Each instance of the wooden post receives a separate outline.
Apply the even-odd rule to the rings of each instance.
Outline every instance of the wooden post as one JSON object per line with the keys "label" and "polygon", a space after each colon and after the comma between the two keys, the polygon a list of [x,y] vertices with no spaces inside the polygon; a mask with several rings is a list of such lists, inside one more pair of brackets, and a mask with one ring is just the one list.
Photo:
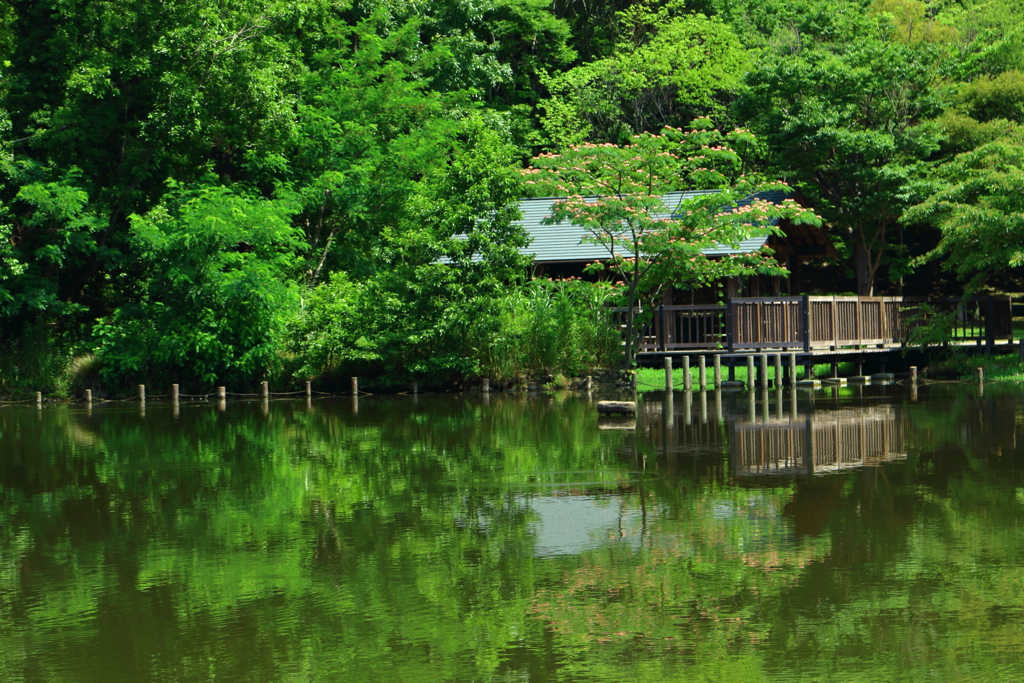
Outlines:
{"label": "wooden post", "polygon": [[357,396],[359,392],[358,385],[358,377],[351,377],[351,391],[352,395]]}
{"label": "wooden post", "polygon": [[760,385],[767,390],[768,384],[768,354],[764,353],[761,354],[760,373]]}
{"label": "wooden post", "polygon": [[698,367],[699,389],[701,391],[705,391],[707,382],[706,369],[706,359],[703,354],[698,357]]}
{"label": "wooden post", "polygon": [[138,399],[141,401],[145,401],[146,396],[145,389],[145,385],[141,384],[138,387]]}
{"label": "wooden post", "polygon": [[585,382],[585,390],[589,392],[592,391],[592,376],[587,376]]}
{"label": "wooden post", "polygon": [[88,390],[85,390],[85,400],[88,404],[92,402],[92,392],[90,389],[86,389]]}
{"label": "wooden post", "polygon": [[713,370],[714,386],[716,390],[721,387],[722,380],[721,369],[721,362],[720,355],[716,353],[713,358]]}
{"label": "wooden post", "polygon": [[666,356],[664,359],[665,385],[665,391],[669,393],[673,392],[673,362],[671,356]]}
{"label": "wooden post", "polygon": [[912,384],[916,384],[918,380],[918,370],[917,366],[910,366],[910,377]]}
{"label": "wooden post", "polygon": [[269,398],[269,381],[261,381],[261,396],[264,398]]}
{"label": "wooden post", "polygon": [[808,354],[811,349],[812,325],[811,303],[809,296],[803,296],[801,303],[801,315],[803,330],[803,350]]}
{"label": "wooden post", "polygon": [[775,355],[775,367],[774,388],[779,390],[783,385],[783,378],[782,355],[780,352]]}
{"label": "wooden post", "polygon": [[[735,340],[735,325],[733,307],[734,305],[731,297],[726,300],[726,348],[729,353],[734,352]],[[734,379],[730,376],[730,380]]]}
{"label": "wooden post", "polygon": [[986,321],[985,329],[986,343],[986,351],[987,355],[991,355],[995,345],[995,301],[992,295],[986,296],[986,313],[985,317]]}
{"label": "wooden post", "polygon": [[984,381],[983,368],[978,366],[977,371],[977,378],[979,383],[983,383]]}
{"label": "wooden post", "polygon": [[753,355],[747,355],[747,389],[752,390],[754,386],[755,374],[755,363]]}
{"label": "wooden post", "polygon": [[43,401],[42,396],[42,392],[38,391],[36,393],[36,404],[41,405]]}
{"label": "wooden post", "polygon": [[170,396],[172,401],[179,401],[179,384],[172,384],[171,389]]}
{"label": "wooden post", "polygon": [[[414,381],[413,383],[412,390],[413,394],[418,394],[419,392],[419,388],[418,381]],[[488,390],[489,392],[489,387]]]}
{"label": "wooden post", "polygon": [[791,386],[795,386],[797,381],[797,353],[789,353],[789,383]]}
{"label": "wooden post", "polygon": [[482,393],[487,394],[490,392],[489,378],[483,378],[482,381]]}
{"label": "wooden post", "polygon": [[312,393],[311,388],[311,381],[306,381],[305,384],[305,395],[310,398]]}
{"label": "wooden post", "polygon": [[831,378],[838,378],[838,363],[834,359],[831,365]]}
{"label": "wooden post", "polygon": [[690,359],[688,355],[683,357],[683,377],[684,391],[688,392],[692,391],[692,378],[690,372]]}
{"label": "wooden post", "polygon": [[222,386],[218,386],[216,389],[216,394],[218,399],[222,401],[226,399],[226,387]]}

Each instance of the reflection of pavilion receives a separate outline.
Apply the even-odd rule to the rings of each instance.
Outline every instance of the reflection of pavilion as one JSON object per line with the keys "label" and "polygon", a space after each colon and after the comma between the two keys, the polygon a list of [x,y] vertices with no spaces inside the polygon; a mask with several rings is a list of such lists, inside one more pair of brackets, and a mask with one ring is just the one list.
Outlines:
{"label": "reflection of pavilion", "polygon": [[807,410],[798,410],[797,394],[764,391],[759,394],[738,393],[702,392],[659,401],[648,398],[641,404],[639,422],[645,438],[665,459],[671,469],[681,457],[728,452],[731,458],[733,475],[739,477],[829,473],[905,459],[904,438],[907,427],[905,418],[895,406],[887,405],[840,408],[805,406]]}
{"label": "reflection of pavilion", "polygon": [[842,410],[816,410],[794,421],[772,420],[765,422],[733,422],[730,448],[735,476],[788,475],[803,473],[824,474],[905,459],[903,447],[906,425],[891,405]]}

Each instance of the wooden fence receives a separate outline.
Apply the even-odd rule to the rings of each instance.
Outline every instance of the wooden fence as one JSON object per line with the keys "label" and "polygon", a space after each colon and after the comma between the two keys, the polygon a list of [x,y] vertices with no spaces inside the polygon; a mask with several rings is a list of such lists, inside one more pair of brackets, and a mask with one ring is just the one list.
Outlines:
{"label": "wooden fence", "polygon": [[956,322],[953,339],[958,342],[976,340],[979,344],[1012,341],[1012,303],[1009,296],[977,297],[969,300],[945,299],[927,302],[931,308],[925,308],[920,301],[905,301],[901,297],[804,296],[791,297],[732,298],[724,305],[678,306],[662,306],[655,309],[653,318],[639,328],[639,352],[659,352],[683,350],[715,350],[784,349],[810,351],[821,349],[862,348],[882,348],[906,343],[911,325],[927,320],[926,311],[956,311]]}

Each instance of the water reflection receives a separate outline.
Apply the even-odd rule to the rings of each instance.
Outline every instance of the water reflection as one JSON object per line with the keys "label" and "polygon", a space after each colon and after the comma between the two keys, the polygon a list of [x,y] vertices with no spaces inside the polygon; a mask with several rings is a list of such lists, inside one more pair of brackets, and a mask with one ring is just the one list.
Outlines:
{"label": "water reflection", "polygon": [[[719,425],[693,429],[691,400],[685,400],[681,409],[685,429],[676,429],[678,418],[675,397],[671,394],[646,400],[641,409],[651,437],[660,453],[670,461],[692,452],[718,448],[729,453],[734,476],[788,476],[802,474],[826,474],[906,459],[904,439],[908,426],[908,415],[896,405],[870,405],[844,408],[816,407],[809,403],[802,414],[798,407],[798,392],[764,391],[759,394],[729,395],[728,429],[723,431]],[[701,392],[698,425],[708,425],[705,392]],[[718,391],[716,397],[718,423],[726,423],[721,407],[724,396]]]}
{"label": "water reflection", "polygon": [[637,416],[606,429],[587,396],[430,396],[198,402],[127,404],[0,409],[0,679],[13,681],[566,680],[933,680],[1015,680],[1024,678],[1024,540],[1018,530],[1024,525],[1024,397],[1017,390],[920,386],[915,400],[899,387],[851,387],[819,392],[716,392],[644,397]]}

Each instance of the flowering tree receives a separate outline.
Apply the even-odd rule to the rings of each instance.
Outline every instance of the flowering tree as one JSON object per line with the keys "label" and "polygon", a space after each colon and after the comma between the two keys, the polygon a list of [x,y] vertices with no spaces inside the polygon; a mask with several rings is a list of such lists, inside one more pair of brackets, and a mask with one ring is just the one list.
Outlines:
{"label": "flowering tree", "polygon": [[[820,225],[820,218],[788,199],[779,204],[756,198],[759,193],[790,189],[784,182],[770,182],[744,173],[741,149],[752,141],[752,135],[741,128],[722,135],[705,119],[691,124],[691,131],[666,127],[660,134],[639,134],[627,145],[589,144],[574,146],[559,154],[541,154],[523,171],[526,183],[558,197],[548,222],[567,223],[583,228],[582,241],[601,245],[608,252],[608,259],[589,266],[592,272],[608,268],[621,283],[622,301],[626,308],[626,366],[633,364],[637,304],[654,298],[664,285],[685,284],[696,286],[722,278],[760,273],[778,275],[787,273],[768,248],[720,257],[707,256],[704,251],[718,247],[738,247],[741,241],[759,233],[776,232],[778,219]],[[666,193],[682,189],[710,190],[673,207],[666,204]]]}

